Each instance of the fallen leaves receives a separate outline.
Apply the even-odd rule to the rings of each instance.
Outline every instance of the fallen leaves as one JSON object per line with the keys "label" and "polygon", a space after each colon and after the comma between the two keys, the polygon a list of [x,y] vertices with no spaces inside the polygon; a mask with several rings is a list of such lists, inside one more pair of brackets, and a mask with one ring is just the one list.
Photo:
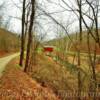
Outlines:
{"label": "fallen leaves", "polygon": [[0,80],[0,100],[59,100],[53,92],[53,91],[45,87],[43,87],[37,83],[37,82],[33,80],[25,73],[20,70],[20,68],[16,67],[14,60],[13,62],[9,63],[3,75]]}

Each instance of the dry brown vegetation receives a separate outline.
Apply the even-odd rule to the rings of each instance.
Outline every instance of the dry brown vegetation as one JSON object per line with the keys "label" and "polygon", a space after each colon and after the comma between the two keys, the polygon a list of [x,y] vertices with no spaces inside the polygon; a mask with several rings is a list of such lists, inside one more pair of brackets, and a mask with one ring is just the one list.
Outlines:
{"label": "dry brown vegetation", "polygon": [[4,51],[0,51],[0,58],[8,55],[8,53]]}
{"label": "dry brown vegetation", "polygon": [[39,85],[36,81],[32,80],[26,73],[22,72],[18,65],[18,59],[16,59],[12,61],[8,64],[4,73],[0,80],[0,100],[13,100],[11,99],[16,100],[60,100],[53,92],[50,88],[43,87]]}
{"label": "dry brown vegetation", "polygon": [[[37,65],[35,66],[33,66],[33,70],[32,75],[33,79],[37,80],[40,84],[41,83],[42,86],[51,88],[54,92],[62,98],[62,100],[65,98],[66,100],[68,99],[67,94],[68,93],[70,93],[72,91],[77,90],[77,80],[76,76],[73,76],[76,74],[72,75],[72,74],[65,66],[57,64],[51,57],[48,57],[43,54],[42,55],[38,55],[37,59],[36,62],[37,60]],[[75,97],[69,97],[69,99],[74,100],[77,98]]]}
{"label": "dry brown vegetation", "polygon": [[[21,99],[25,100],[30,99],[35,100],[33,99],[40,100],[58,100],[58,96],[62,100],[100,100],[100,95],[98,95],[100,92],[100,54],[100,39],[99,22],[98,17],[100,12],[99,9],[100,5],[98,0],[74,0],[74,2],[69,1],[65,0],[56,0],[54,3],[54,0],[42,0],[42,2],[38,0],[21,0],[23,1],[18,3],[21,4],[22,14],[21,20],[22,24],[21,31],[21,47],[17,36],[5,30],[1,29],[0,34],[1,35],[0,40],[0,50],[5,52],[14,51],[18,50],[20,45],[20,55],[19,66],[17,61],[10,63],[6,69],[1,79],[0,88],[1,96],[3,92],[3,95],[1,99],[8,99],[12,97],[14,99]],[[37,53],[38,44],[42,45],[43,41],[42,41],[46,34],[48,35],[49,32],[54,34],[56,39],[50,45],[54,45],[58,48],[53,55],[46,56],[43,52],[40,54]],[[53,6],[59,8],[59,9],[46,9]],[[74,34],[70,34],[71,31],[75,32],[75,30],[78,31]],[[70,16],[67,19],[67,13]],[[17,7],[20,5],[13,4]],[[64,10],[64,11],[60,11],[60,8]],[[9,98],[8,94],[11,94]],[[78,22],[78,25],[75,23]],[[21,69],[23,69],[23,73]],[[52,29],[51,24],[53,27]],[[28,75],[24,74],[27,73]],[[47,27],[44,26],[47,25]],[[9,20],[8,23],[9,25]],[[25,56],[24,54],[25,51]],[[48,37],[49,40],[49,36]]]}
{"label": "dry brown vegetation", "polygon": [[[77,94],[78,88],[78,69],[70,63],[72,63],[72,60],[69,60],[74,58],[70,56],[67,60],[68,60],[71,62],[66,64],[68,65],[64,65],[59,62],[56,63],[52,58],[52,57],[45,56],[44,54],[39,54],[41,55],[37,55],[36,60],[37,63],[36,66],[33,66],[32,75],[33,79],[37,80],[42,86],[51,88],[56,94],[60,96],[62,100],[64,100],[65,98],[65,100],[69,99],[73,100],[77,100],[77,96],[74,95],[73,93],[73,92],[77,91],[76,92]],[[87,74],[81,73],[82,85],[82,92],[87,91],[87,95],[88,94],[90,87],[91,89],[90,85],[93,84],[89,82],[92,82],[88,79],[90,79],[90,77],[89,73],[87,73],[87,69],[83,68],[85,66],[81,66],[81,71],[83,71]],[[83,97],[84,100],[91,100],[91,96],[89,99],[88,95],[87,97]],[[71,93],[73,94],[72,95],[70,94],[70,97],[67,96],[67,93]],[[98,80],[99,83],[99,76],[97,76]],[[82,68],[84,69],[86,70],[82,70]],[[98,98],[95,100],[99,100]],[[86,62],[83,63],[86,64]],[[75,96],[73,98],[73,95]]]}
{"label": "dry brown vegetation", "polygon": [[[72,51],[76,52],[77,51],[75,47],[76,46],[80,46],[80,51],[83,53],[88,53],[87,37],[87,32],[85,31],[81,32],[83,33],[83,41],[82,39],[81,44],[81,46],[79,41],[78,41],[75,33],[69,34],[69,35],[73,41],[73,42],[72,44],[67,36],[66,36],[62,38],[54,39],[49,41],[43,44],[52,45],[54,45],[59,48],[61,47],[61,50],[63,50],[63,47],[64,49],[67,44],[70,45],[66,48],[70,51]],[[91,53],[95,52],[94,51],[94,47],[95,43],[94,39],[90,36],[90,45]],[[100,54],[100,49],[98,45],[97,44],[97,49],[96,50],[97,54]],[[100,35],[100,29],[98,30],[99,32]],[[63,52],[65,51],[61,51],[59,52]],[[79,36],[79,33],[78,34]]]}
{"label": "dry brown vegetation", "polygon": [[1,29],[0,27],[0,51],[5,52],[13,52],[14,50],[14,52],[19,50],[20,44],[19,39],[17,35],[8,31],[4,29]]}

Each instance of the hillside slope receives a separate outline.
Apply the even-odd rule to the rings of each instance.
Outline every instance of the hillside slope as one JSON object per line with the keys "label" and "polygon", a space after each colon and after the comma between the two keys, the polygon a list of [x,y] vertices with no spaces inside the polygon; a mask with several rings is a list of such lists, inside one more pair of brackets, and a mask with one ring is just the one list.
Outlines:
{"label": "hillside slope", "polygon": [[[75,46],[79,46],[81,50],[81,52],[87,52],[88,51],[87,38],[87,33],[88,32],[84,31],[83,32],[82,39],[83,37],[82,41],[81,46],[78,40],[79,34],[78,32],[77,35],[75,33],[71,34],[70,33],[70,37],[74,44],[72,44],[72,43],[68,37],[67,36],[60,38],[51,40],[43,44],[49,45],[53,45],[59,47],[57,48],[61,48],[62,51],[64,49],[65,51],[65,46],[67,46],[67,48],[71,51],[75,51]],[[94,38],[93,40],[92,36],[90,36],[90,48],[92,53],[94,51],[95,43]],[[97,46],[97,53],[100,54],[100,49],[98,45]],[[99,31],[99,37],[100,35],[100,29]]]}
{"label": "hillside slope", "polygon": [[17,51],[18,50],[20,45],[18,36],[15,34],[4,29],[0,28],[0,51],[10,52],[11,51]]}
{"label": "hillside slope", "polygon": [[[15,64],[19,63],[15,60],[14,60],[10,62],[6,68],[6,69],[3,75],[0,80],[0,100],[60,100],[53,92],[51,89],[44,87],[43,87],[31,78],[18,67],[19,66]],[[11,66],[12,65],[14,66]]]}

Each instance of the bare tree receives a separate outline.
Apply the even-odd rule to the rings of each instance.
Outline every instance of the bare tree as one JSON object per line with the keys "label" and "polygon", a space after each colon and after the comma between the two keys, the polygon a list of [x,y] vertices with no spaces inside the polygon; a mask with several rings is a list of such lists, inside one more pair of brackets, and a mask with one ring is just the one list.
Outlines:
{"label": "bare tree", "polygon": [[24,49],[25,44],[24,46],[25,42],[24,44],[25,40],[25,17],[26,7],[25,9],[26,0],[23,0],[23,5],[22,18],[22,27],[21,40],[21,47],[20,56],[20,60],[19,65],[22,66],[23,64],[24,55],[24,51],[25,47]]}
{"label": "bare tree", "polygon": [[[96,1],[92,0],[88,1],[90,0],[76,0],[76,2],[78,9],[73,6],[72,6],[67,3],[68,2],[64,0],[60,0],[66,5],[67,8],[63,7],[59,2],[60,6],[60,7],[64,8],[66,11],[70,11],[74,13],[77,17],[79,22],[79,31],[80,29],[79,34],[80,34],[78,38],[79,38],[78,42],[77,46],[78,44],[78,48],[76,47],[75,46],[76,51],[78,54],[77,59],[78,57],[78,61],[77,63],[79,64],[77,64],[79,68],[81,65],[81,61],[80,63],[81,57],[80,59],[81,54],[80,56],[81,48],[82,37],[83,33],[82,35],[83,28],[82,24],[84,24],[84,25],[88,31],[87,33],[87,37],[87,41],[90,41],[90,39],[88,39],[88,38],[92,37],[95,45],[94,44],[94,48],[95,48],[93,52],[92,52],[94,56],[92,57],[91,55],[90,42],[87,42],[88,47],[88,51],[87,52],[89,55],[89,60],[91,64],[92,72],[92,77],[94,81],[95,85],[94,86],[94,93],[96,89],[96,76],[95,69],[96,63],[95,65],[96,59],[96,57],[97,53],[96,55],[97,44],[99,44],[100,45],[99,39],[98,26],[98,18],[99,8],[98,10],[99,5],[99,1],[97,0]],[[70,40],[70,43],[71,41],[74,46],[75,44],[73,40],[72,40],[65,27],[60,23],[59,22],[58,20],[51,15],[52,14],[47,12],[41,8],[39,8],[42,12],[50,18],[58,25],[64,29],[67,34],[67,35]],[[81,83],[82,79],[81,81],[81,73],[79,69],[78,76],[78,92],[81,93],[82,86]],[[89,8],[86,12],[83,8],[82,10],[83,5],[88,5]],[[88,22],[85,18],[86,16],[90,21],[91,19],[91,25]],[[80,100],[81,99],[80,95],[78,99]],[[91,16],[90,12],[91,14],[92,12],[92,18]],[[94,95],[94,100],[95,100],[95,96]],[[52,2],[50,0],[48,1]],[[67,0],[69,1],[71,0]],[[89,37],[88,35],[89,33]],[[92,28],[91,26],[92,25]]]}
{"label": "bare tree", "polygon": [[35,0],[31,0],[31,9],[30,22],[28,34],[28,41],[27,48],[26,59],[24,71],[27,72],[27,68],[29,67],[30,56],[30,52],[32,41],[32,30],[35,16]]}

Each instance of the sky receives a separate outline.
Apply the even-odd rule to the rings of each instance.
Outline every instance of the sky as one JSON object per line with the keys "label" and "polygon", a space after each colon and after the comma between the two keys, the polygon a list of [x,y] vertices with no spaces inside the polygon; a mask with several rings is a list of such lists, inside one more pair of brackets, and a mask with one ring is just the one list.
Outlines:
{"label": "sky", "polygon": [[[6,0],[0,0],[0,4],[1,3],[5,1],[6,2],[5,5],[7,5],[6,8],[5,12],[4,10],[5,18],[5,19],[9,18],[10,21],[9,30],[18,34],[22,33],[21,32],[21,20],[15,18],[13,17],[17,17],[21,18],[21,10],[23,9],[19,8],[21,9],[17,8],[19,7],[22,7],[22,5],[19,1],[21,0],[7,0],[7,3]],[[46,32],[47,32],[46,38],[51,39],[56,37],[57,29],[58,26],[55,24],[54,23],[54,22],[47,17],[46,16],[42,16],[39,18],[37,18],[37,20],[41,25],[45,31]],[[59,0],[55,0],[56,1],[55,2],[51,4],[51,2],[49,3],[48,4],[47,0],[39,0],[39,2],[43,5],[41,6],[45,6],[42,8],[46,9],[46,11],[52,13],[50,12],[54,12],[63,11],[63,9],[56,4],[54,3],[58,3]],[[73,18],[73,14],[71,17],[70,14],[72,13],[61,12],[63,13],[59,13],[52,15],[52,16],[58,20],[59,20],[59,22],[67,24],[64,22],[70,22],[70,18],[71,19]],[[73,32],[75,29],[76,28],[73,28]],[[54,0],[48,0],[50,1],[54,1]],[[17,7],[16,8],[16,5],[19,6]],[[76,25],[78,24],[77,22]],[[45,5],[44,4],[45,2]],[[65,20],[66,19],[68,20]],[[72,29],[71,30],[72,32]]]}
{"label": "sky", "polygon": [[[17,17],[21,18],[21,9],[17,8],[16,6],[17,4],[20,8],[22,6],[18,1],[20,0],[7,0],[7,4],[6,3],[7,7],[5,14],[6,13],[5,15],[8,15],[6,16],[11,18],[10,23],[10,25],[9,30],[15,32],[19,34],[21,33],[21,20],[15,18],[13,17]],[[16,4],[16,5],[15,6],[15,4]],[[5,1],[6,1],[6,0],[5,0]]]}
{"label": "sky", "polygon": [[[16,5],[19,7],[22,7],[22,5],[19,1],[21,0],[6,0],[8,1],[4,0],[0,0],[0,4],[1,3],[5,1],[7,6],[6,5],[6,10],[4,11],[5,17],[6,20],[8,17],[12,17],[10,19],[10,23],[9,30],[18,34],[22,33],[21,32],[21,21],[18,19],[12,18],[15,17],[20,17],[21,19],[21,9],[17,8]],[[56,33],[56,28],[57,26],[48,18],[44,16],[43,15],[40,19],[39,17],[39,20],[37,19],[42,25],[45,30],[46,32],[47,30],[47,38],[50,38],[51,39],[55,37],[56,36],[55,31]],[[45,7],[47,12],[56,12],[64,10],[62,9],[61,9],[58,5],[54,4],[58,2],[58,0],[55,0],[55,3],[53,4],[47,2],[47,0],[39,0],[40,3]],[[64,20],[64,16],[68,19],[67,17],[69,17],[69,13],[59,13],[55,15],[52,15],[61,22],[65,21]],[[47,5],[44,5],[44,1],[45,3]],[[45,21],[44,19],[45,17]],[[71,16],[70,17],[71,19]]]}
{"label": "sky", "polygon": [[[50,13],[53,12],[59,12],[60,10],[60,13],[52,14],[50,14],[60,22],[58,23],[62,23],[67,26],[70,22],[71,24],[68,28],[68,32],[71,33],[73,33],[79,30],[78,27],[79,24],[77,19],[76,15],[71,12],[65,11],[63,10],[68,9],[65,4],[60,1],[62,0],[38,0],[39,4],[41,4],[41,6],[44,10],[45,8],[45,11]],[[5,1],[7,6],[6,5],[6,10],[4,11],[5,15],[5,19],[9,17],[11,18],[10,21],[9,30],[18,34],[22,33],[21,32],[21,20],[14,18],[15,17],[21,18],[21,14],[22,10],[20,7],[22,7],[22,3],[18,2],[22,0],[0,0],[0,4],[1,3],[4,1]],[[37,18],[36,17],[36,21],[40,23],[39,24],[43,27],[41,28],[43,29],[39,30],[40,27],[38,25],[38,34],[46,33],[46,35],[47,33],[46,38],[51,39],[56,37],[58,35],[56,34],[59,30],[59,32],[63,32],[64,31],[49,18],[45,16],[41,16]],[[76,0],[70,0],[71,1],[69,2],[68,3],[69,0],[66,0],[69,5],[70,3],[71,5],[71,7],[74,6],[77,8],[76,3],[74,1]],[[82,9],[86,9],[86,5],[85,7]],[[88,21],[87,21],[88,23],[90,22]],[[45,33],[44,31],[45,29]],[[17,6],[19,7],[16,7]],[[62,12],[63,11],[65,12]]]}

